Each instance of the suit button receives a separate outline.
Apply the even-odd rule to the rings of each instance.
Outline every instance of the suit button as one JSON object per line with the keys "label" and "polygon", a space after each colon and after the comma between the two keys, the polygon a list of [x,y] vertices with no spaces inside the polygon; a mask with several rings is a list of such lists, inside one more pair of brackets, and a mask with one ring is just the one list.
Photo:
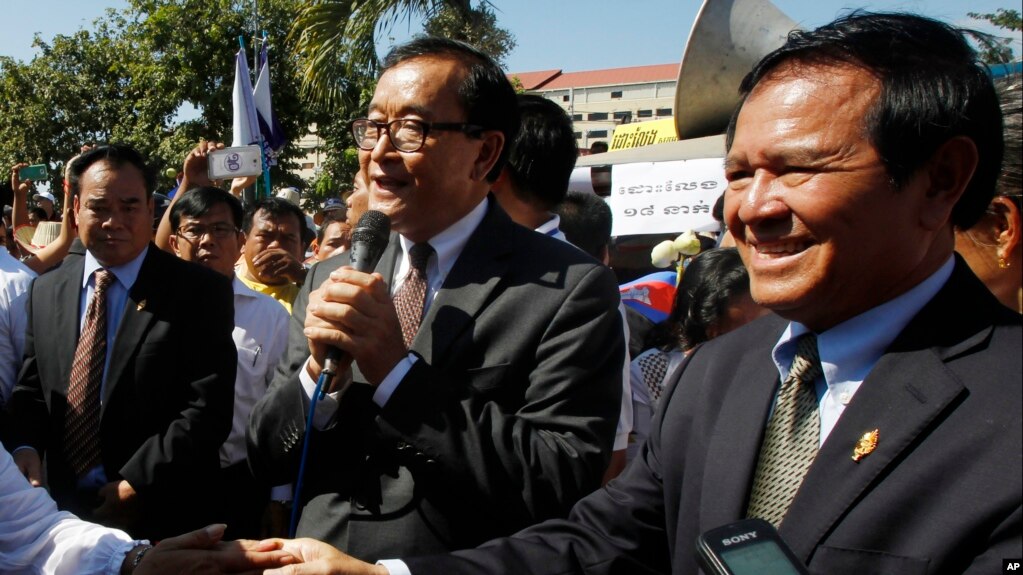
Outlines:
{"label": "suit button", "polygon": [[396,444],[397,451],[404,453],[412,449],[412,446],[403,441],[398,441]]}

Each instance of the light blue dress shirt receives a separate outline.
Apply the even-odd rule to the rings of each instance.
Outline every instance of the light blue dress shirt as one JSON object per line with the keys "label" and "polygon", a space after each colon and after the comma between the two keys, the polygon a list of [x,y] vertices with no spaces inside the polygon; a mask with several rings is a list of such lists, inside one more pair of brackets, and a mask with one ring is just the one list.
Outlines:
{"label": "light blue dress shirt", "polygon": [[[815,386],[819,403],[820,425],[820,446],[825,441],[864,380],[885,351],[911,320],[938,292],[950,277],[954,266],[954,258],[949,258],[941,268],[924,281],[897,297],[816,335],[823,376],[816,379]],[[772,356],[782,382],[787,375],[795,355],[796,341],[802,335],[810,332],[809,328],[797,322],[791,322],[773,349]]]}

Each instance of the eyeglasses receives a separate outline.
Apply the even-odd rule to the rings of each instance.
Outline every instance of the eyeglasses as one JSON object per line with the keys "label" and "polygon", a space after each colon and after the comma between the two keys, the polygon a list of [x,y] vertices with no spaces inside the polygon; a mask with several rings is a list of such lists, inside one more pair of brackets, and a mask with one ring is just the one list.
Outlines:
{"label": "eyeglasses", "polygon": [[238,232],[238,228],[228,224],[218,223],[210,226],[200,225],[191,225],[177,230],[176,234],[190,242],[197,242],[201,240],[203,236],[208,234],[214,239],[221,240],[229,238]]}
{"label": "eyeglasses", "polygon": [[379,140],[381,131],[386,132],[392,145],[400,152],[411,153],[418,151],[423,147],[426,138],[430,131],[454,131],[461,132],[469,136],[477,136],[484,128],[478,125],[463,123],[431,123],[415,119],[403,118],[397,119],[390,122],[378,122],[365,118],[361,118],[350,121],[350,128],[356,145],[363,150],[373,150]]}

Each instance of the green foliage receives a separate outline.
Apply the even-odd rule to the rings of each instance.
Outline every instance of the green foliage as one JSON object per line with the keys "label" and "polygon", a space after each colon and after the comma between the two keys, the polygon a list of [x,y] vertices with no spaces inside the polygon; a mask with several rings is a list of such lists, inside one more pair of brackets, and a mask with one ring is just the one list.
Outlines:
{"label": "green foliage", "polygon": [[497,25],[497,19],[492,9],[485,3],[476,8],[472,8],[467,11],[457,9],[450,6],[443,6],[432,15],[424,24],[424,29],[427,35],[444,37],[462,41],[486,53],[503,65],[504,58],[517,46],[513,34]]}
{"label": "green foliage", "polygon": [[[160,175],[159,190],[174,185],[164,173],[168,167],[177,167],[200,138],[230,142],[232,121],[231,98],[239,36],[244,37],[249,63],[260,46],[250,19],[252,2],[258,2],[259,25],[269,41],[275,115],[291,141],[270,173],[274,187],[295,186],[317,201],[347,191],[358,167],[357,154],[347,128],[349,119],[364,115],[373,92],[377,67],[375,50],[377,34],[401,20],[435,16],[435,25],[454,26],[456,22],[477,23],[483,30],[461,28],[449,34],[473,42],[500,59],[515,45],[511,35],[496,27],[496,19],[487,6],[473,10],[471,0],[128,0],[125,9],[108,9],[106,14],[73,34],[34,39],[40,52],[27,63],[0,56],[0,101],[5,102],[5,113],[0,116],[0,166],[23,161],[50,165],[53,189],[59,190],[64,164],[84,143],[127,142],[148,156]],[[304,182],[291,172],[305,152],[295,144],[314,124],[323,143],[318,152],[327,159],[314,182]],[[197,117],[181,119],[179,109],[198,109]]]}
{"label": "green foliage", "polygon": [[967,15],[974,19],[985,20],[1000,28],[1012,31],[1019,31],[1023,26],[1023,20],[1019,11],[1001,8],[998,8],[995,13],[988,13],[984,14],[971,12]]}
{"label": "green foliage", "polygon": [[[979,45],[982,60],[989,64],[997,64],[1010,62],[1013,58],[1013,52],[1011,46],[1011,39],[978,32],[969,32]],[[968,16],[977,20],[984,20],[999,28],[1011,31],[1019,31],[1023,25],[1023,20],[1019,11],[1000,8],[994,13],[981,13],[969,12]]]}
{"label": "green foliage", "polygon": [[378,63],[376,57],[377,32],[389,30],[398,20],[412,21],[415,17],[432,14],[442,6],[448,6],[467,14],[471,8],[469,0],[304,0],[291,30],[296,53],[300,59],[303,93],[313,101],[330,110],[338,109],[351,110],[355,108],[363,88],[376,74]]}
{"label": "green foliage", "polygon": [[[64,162],[86,142],[127,142],[139,148],[161,172],[160,189],[173,185],[163,173],[167,167],[177,167],[200,138],[230,141],[232,121],[231,98],[239,36],[245,36],[249,63],[259,44],[253,43],[251,25],[234,7],[233,0],[133,0],[121,11],[109,10],[88,29],[47,41],[37,37],[35,43],[41,52],[28,63],[0,58],[0,95],[8,111],[0,117],[0,165],[11,165],[17,161],[50,163],[56,184]],[[260,22],[270,44],[271,75],[273,82],[275,114],[291,140],[298,140],[318,113],[294,95],[299,91],[297,60],[285,41],[300,0],[259,0]],[[305,186],[297,177],[286,172],[302,152],[295,145],[284,149],[279,166],[272,169],[272,180],[277,187],[288,185]],[[185,102],[201,111],[198,118],[180,121],[175,118]]]}

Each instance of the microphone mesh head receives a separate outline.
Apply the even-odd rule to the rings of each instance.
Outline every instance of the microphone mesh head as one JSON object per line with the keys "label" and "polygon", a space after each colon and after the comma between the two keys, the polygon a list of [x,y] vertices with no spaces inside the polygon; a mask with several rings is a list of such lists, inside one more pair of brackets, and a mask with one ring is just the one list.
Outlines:
{"label": "microphone mesh head", "polygon": [[354,243],[358,238],[368,240],[372,237],[386,239],[390,232],[390,218],[385,214],[375,210],[369,210],[362,215],[358,221],[356,227],[353,231],[352,240]]}

